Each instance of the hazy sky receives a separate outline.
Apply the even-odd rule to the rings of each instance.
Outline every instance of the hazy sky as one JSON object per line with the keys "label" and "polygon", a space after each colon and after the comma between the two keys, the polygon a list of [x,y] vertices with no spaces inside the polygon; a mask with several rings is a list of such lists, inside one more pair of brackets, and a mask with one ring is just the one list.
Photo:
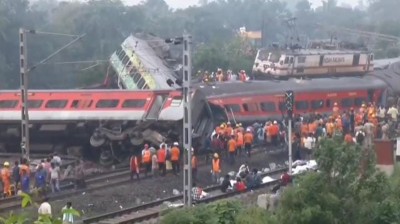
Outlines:
{"label": "hazy sky", "polygon": [[[164,0],[173,8],[185,8],[189,6],[197,4],[200,1],[196,0]],[[354,6],[356,6],[359,0],[338,0],[339,4],[344,3]],[[136,4],[142,2],[142,0],[122,0],[126,3],[130,5],[132,4]],[[322,5],[321,0],[310,0],[311,3],[312,1],[313,7],[316,7]],[[248,0],[250,1],[252,0]]]}

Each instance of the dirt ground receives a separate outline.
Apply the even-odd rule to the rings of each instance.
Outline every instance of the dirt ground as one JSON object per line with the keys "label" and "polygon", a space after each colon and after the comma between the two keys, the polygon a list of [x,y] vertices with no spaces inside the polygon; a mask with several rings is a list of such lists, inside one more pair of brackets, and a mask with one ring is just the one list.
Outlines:
{"label": "dirt ground", "polygon": [[[165,177],[155,177],[138,181],[135,180],[129,183],[118,186],[89,193],[81,193],[66,199],[50,202],[54,214],[60,214],[61,208],[65,205],[67,201],[71,201],[74,208],[82,213],[83,218],[114,211],[159,199],[171,196],[174,188],[181,192],[183,188],[183,176],[182,173],[178,176],[170,174]],[[287,159],[287,152],[283,152],[279,150],[268,154],[264,153],[260,153],[253,156],[249,159],[244,157],[238,158],[234,166],[229,165],[223,161],[221,167],[224,174],[233,171],[237,172],[238,168],[243,162],[247,161],[251,169],[256,167],[260,170],[264,168],[269,168],[269,164],[272,163],[283,165]],[[212,185],[210,172],[211,165],[199,167],[197,185],[201,187],[206,187]],[[17,213],[24,213],[31,217],[37,216],[37,209],[34,207],[23,209],[25,210],[14,211]]]}

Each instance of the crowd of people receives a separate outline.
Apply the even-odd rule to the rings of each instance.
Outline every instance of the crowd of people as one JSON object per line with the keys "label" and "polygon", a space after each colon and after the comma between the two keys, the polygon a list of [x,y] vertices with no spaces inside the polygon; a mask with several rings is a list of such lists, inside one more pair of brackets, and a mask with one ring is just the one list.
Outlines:
{"label": "crowd of people", "polygon": [[197,75],[202,78],[202,82],[207,83],[217,82],[232,81],[238,80],[244,82],[248,80],[249,80],[249,76],[247,75],[245,70],[240,70],[237,74],[232,71],[233,70],[228,70],[225,72],[220,68],[218,68],[216,72],[211,72],[206,71],[203,73],[202,71],[198,71]]}
{"label": "crowd of people", "polygon": [[[11,167],[9,162],[5,161],[1,170],[1,180],[3,187],[3,197],[9,197],[18,194],[18,192],[31,193],[33,189],[38,190],[41,194],[45,194],[50,191],[55,193],[60,191],[60,182],[63,176],[61,170],[62,161],[60,156],[56,153],[54,153],[47,158],[42,160],[34,167],[34,172],[31,171],[31,165],[27,159],[23,158],[19,161],[15,161],[13,167]],[[75,168],[75,172],[76,176],[82,176],[83,171],[78,164]],[[77,183],[83,178],[76,178]]]}

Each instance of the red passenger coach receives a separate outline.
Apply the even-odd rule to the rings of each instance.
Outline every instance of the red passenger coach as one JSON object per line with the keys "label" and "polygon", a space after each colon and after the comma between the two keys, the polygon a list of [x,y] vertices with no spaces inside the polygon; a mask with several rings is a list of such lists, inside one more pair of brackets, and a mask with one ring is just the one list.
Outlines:
{"label": "red passenger coach", "polygon": [[[125,90],[35,90],[29,91],[28,102],[29,111],[31,152],[41,151],[45,148],[49,151],[60,151],[64,152],[69,148],[79,146],[84,151],[91,151],[90,148],[96,148],[96,152],[100,152],[100,162],[108,165],[114,161],[115,156],[124,156],[120,152],[128,153],[133,149],[141,150],[144,143],[151,143],[158,146],[162,141],[177,141],[182,133],[183,107],[182,100],[182,92],[175,90],[141,90],[137,91]],[[21,127],[21,110],[20,91],[0,91],[0,151],[19,151]],[[212,112],[201,90],[192,92],[192,118],[194,141],[202,141],[206,133],[211,133],[214,126]]]}
{"label": "red passenger coach", "polygon": [[[43,91],[30,91],[28,97],[29,117],[31,121],[79,121],[102,120],[122,120],[127,121],[147,119],[168,120],[178,120],[182,119],[183,112],[180,108],[181,94],[179,91],[149,91],[91,90],[73,90],[69,91],[45,90]],[[20,93],[13,91],[2,91],[0,94],[0,122],[6,122],[21,120],[21,108]]]}
{"label": "red passenger coach", "polygon": [[365,76],[363,77],[354,77],[332,78],[306,80],[292,79],[284,81],[264,81],[236,82],[218,83],[214,86],[201,86],[207,94],[209,102],[224,108],[230,119],[234,119],[241,122],[261,121],[269,119],[277,119],[281,118],[285,111],[284,96],[285,91],[290,90],[294,91],[295,95],[294,113],[303,114],[318,112],[323,114],[332,112],[333,103],[337,102],[341,110],[348,110],[352,107],[356,108],[361,106],[362,103],[375,102],[379,104],[385,103],[386,97],[386,89],[387,85],[379,79],[372,76]]}

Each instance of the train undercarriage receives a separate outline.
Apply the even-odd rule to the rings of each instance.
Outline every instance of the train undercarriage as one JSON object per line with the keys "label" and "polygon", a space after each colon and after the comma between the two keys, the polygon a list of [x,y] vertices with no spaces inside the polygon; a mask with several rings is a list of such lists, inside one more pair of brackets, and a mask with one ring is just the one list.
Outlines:
{"label": "train undercarriage", "polygon": [[[175,121],[155,120],[121,121],[108,121],[101,120],[97,121],[54,121],[50,122],[42,121],[32,121],[30,124],[30,153],[33,154],[37,153],[44,154],[56,153],[69,155],[97,161],[104,166],[109,166],[123,161],[134,153],[139,154],[146,143],[156,147],[163,142],[170,144],[175,141],[181,142],[182,130],[182,120]],[[214,127],[214,115],[224,116],[223,111],[216,107],[211,106],[206,103],[206,106],[194,113],[193,120],[193,145],[200,145],[204,140],[212,131]],[[19,121],[8,122],[0,122],[0,152],[20,152],[21,128]]]}

